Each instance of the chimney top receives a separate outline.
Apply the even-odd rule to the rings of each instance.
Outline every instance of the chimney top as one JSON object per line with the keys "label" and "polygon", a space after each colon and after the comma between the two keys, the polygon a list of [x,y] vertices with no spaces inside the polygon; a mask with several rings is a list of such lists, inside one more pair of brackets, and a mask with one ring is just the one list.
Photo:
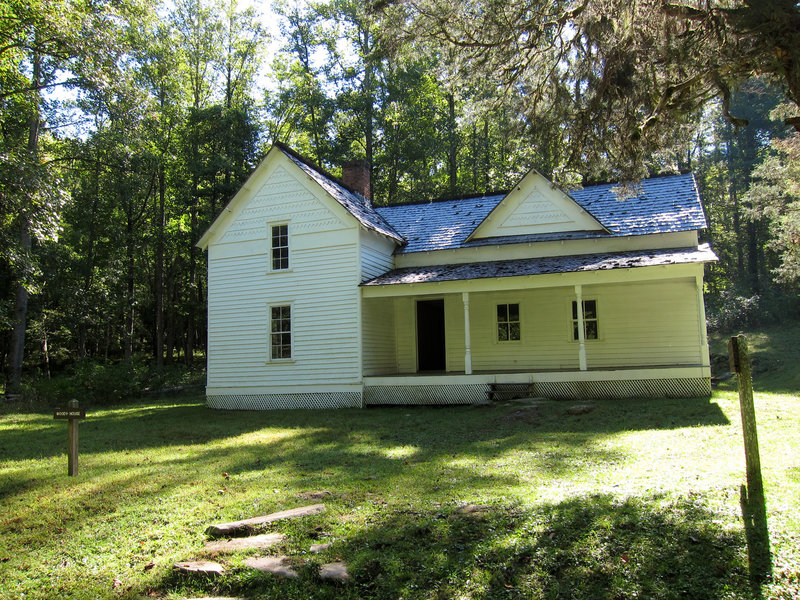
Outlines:
{"label": "chimney top", "polygon": [[359,159],[349,161],[343,165],[343,173],[342,178],[344,185],[359,193],[371,202],[370,166],[367,160]]}

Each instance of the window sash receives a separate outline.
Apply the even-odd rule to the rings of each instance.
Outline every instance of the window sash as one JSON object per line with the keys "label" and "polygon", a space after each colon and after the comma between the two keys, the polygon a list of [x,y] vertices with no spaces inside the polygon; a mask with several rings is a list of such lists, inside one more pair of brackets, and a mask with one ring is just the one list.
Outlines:
{"label": "window sash", "polygon": [[521,341],[521,328],[519,303],[510,303],[508,304],[497,304],[497,339],[500,342],[513,341]]}
{"label": "window sash", "polygon": [[[599,322],[597,310],[597,300],[582,300],[583,308],[584,340],[599,339]],[[577,301],[572,300],[572,318],[573,340],[579,340]]]}
{"label": "window sash", "polygon": [[287,305],[283,306],[274,306],[270,307],[270,360],[288,359],[292,358],[291,306]]}
{"label": "window sash", "polygon": [[271,260],[272,270],[284,270],[289,268],[289,252],[288,225],[283,224],[281,225],[275,225],[271,226]]}

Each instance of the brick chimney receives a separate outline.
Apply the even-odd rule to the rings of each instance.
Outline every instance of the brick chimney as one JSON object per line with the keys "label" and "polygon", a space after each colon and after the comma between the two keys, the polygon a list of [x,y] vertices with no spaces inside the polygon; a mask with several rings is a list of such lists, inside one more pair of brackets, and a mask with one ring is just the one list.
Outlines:
{"label": "brick chimney", "polygon": [[357,159],[348,162],[343,165],[343,172],[342,179],[345,186],[361,194],[369,201],[371,201],[370,169],[369,164],[366,160]]}

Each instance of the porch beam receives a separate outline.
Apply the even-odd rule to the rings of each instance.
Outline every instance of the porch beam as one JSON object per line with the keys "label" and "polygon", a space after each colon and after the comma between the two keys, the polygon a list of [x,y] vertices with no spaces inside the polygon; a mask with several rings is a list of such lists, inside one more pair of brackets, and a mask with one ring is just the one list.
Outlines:
{"label": "porch beam", "polygon": [[414,296],[469,292],[502,291],[559,287],[570,287],[574,285],[594,285],[616,283],[629,283],[654,280],[661,281],[670,279],[695,278],[703,269],[703,263],[688,263],[684,264],[591,271],[533,275],[450,281],[384,285],[361,285],[361,293],[364,298]]}
{"label": "porch beam", "polygon": [[468,375],[472,374],[471,349],[470,317],[469,300],[469,292],[462,292],[462,296],[464,311],[464,330],[465,352],[465,374]]}
{"label": "porch beam", "polygon": [[581,371],[587,371],[587,363],[585,343],[584,317],[582,299],[582,286],[579,284],[574,286],[576,298],[576,307],[578,326],[579,356],[579,367]]}

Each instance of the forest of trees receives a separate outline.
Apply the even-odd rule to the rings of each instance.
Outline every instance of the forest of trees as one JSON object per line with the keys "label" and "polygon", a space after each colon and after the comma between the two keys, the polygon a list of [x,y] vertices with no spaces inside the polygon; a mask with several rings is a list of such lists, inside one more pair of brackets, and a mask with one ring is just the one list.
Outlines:
{"label": "forest of trees", "polygon": [[[750,39],[745,16],[701,12],[707,1],[666,10],[650,29],[638,26],[623,4],[609,3],[608,14],[591,13],[593,2],[548,2],[547,27],[509,37],[471,15],[442,13],[438,22],[424,20],[457,3],[380,3],[369,10],[358,0],[278,1],[272,6],[279,30],[269,30],[254,9],[230,0],[153,0],[85,1],[0,0],[0,355],[7,393],[16,393],[40,379],[87,362],[145,361],[157,370],[170,363],[203,368],[205,339],[206,262],[195,243],[275,140],[285,142],[336,175],[345,161],[360,157],[370,163],[375,203],[402,202],[507,189],[533,167],[564,187],[688,170],[695,172],[710,223],[707,236],[721,260],[706,272],[709,315],[716,327],[737,327],[796,311],[800,270],[800,153],[795,82],[781,64],[794,59],[793,50],[782,50],[780,35],[769,32],[774,48],[765,50]],[[713,49],[706,32],[713,25],[738,36],[740,60]],[[620,48],[657,53],[653,63],[626,58]],[[697,64],[701,52],[714,53],[714,64]],[[501,24],[526,17],[518,10]]]}

